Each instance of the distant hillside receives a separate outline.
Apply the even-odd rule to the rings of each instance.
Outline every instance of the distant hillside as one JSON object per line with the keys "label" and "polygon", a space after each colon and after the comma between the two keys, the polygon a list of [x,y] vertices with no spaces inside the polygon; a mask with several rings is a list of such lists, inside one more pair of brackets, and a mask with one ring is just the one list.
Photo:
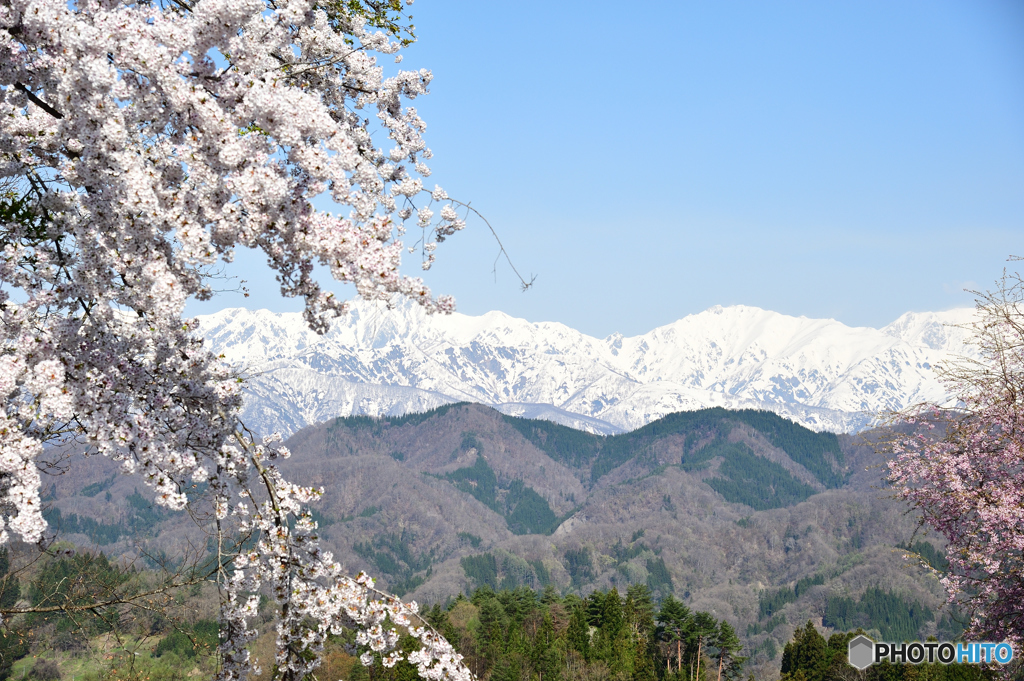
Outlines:
{"label": "distant hillside", "polygon": [[[915,521],[880,493],[876,454],[853,437],[814,432],[767,411],[710,409],[672,414],[629,433],[603,437],[540,420],[518,419],[479,405],[462,403],[393,418],[347,417],[302,430],[286,442],[294,454],[286,465],[289,478],[325,487],[327,493],[313,514],[329,546],[351,571],[365,569],[389,589],[422,602],[436,602],[484,585],[500,588],[553,586],[561,592],[579,592],[645,582],[659,598],[672,593],[690,605],[736,622],[755,661],[766,663],[778,654],[796,626],[810,618],[821,624],[904,632],[909,627],[927,635],[947,626],[939,582],[900,548],[914,541],[914,551],[941,567],[940,544],[914,534]],[[173,554],[189,534],[187,518],[151,508],[140,491],[112,470],[90,472],[96,479],[58,477],[48,495],[48,517],[62,524],[73,540],[116,551],[128,551],[132,542],[143,542],[149,555]],[[871,619],[903,608],[916,614],[909,620]]]}

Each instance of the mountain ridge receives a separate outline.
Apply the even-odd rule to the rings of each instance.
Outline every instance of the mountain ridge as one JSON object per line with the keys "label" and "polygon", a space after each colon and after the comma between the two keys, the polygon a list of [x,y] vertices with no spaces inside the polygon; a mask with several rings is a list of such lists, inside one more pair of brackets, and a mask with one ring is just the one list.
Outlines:
{"label": "mountain ridge", "polygon": [[507,414],[545,419],[604,435],[632,430],[669,413],[719,406],[737,409],[768,409],[820,431],[852,432],[868,427],[876,414],[925,401],[946,402],[949,398],[932,368],[957,356],[974,356],[966,329],[974,310],[962,309],[936,313],[907,313],[884,328],[850,327],[834,320],[794,317],[749,306],[713,307],[631,338],[616,333],[599,340],[557,322],[532,323],[497,311],[481,315],[428,316],[417,306],[404,302],[388,310],[360,301],[322,337],[306,329],[299,314],[233,308],[199,318],[201,332],[212,350],[249,375],[243,420],[260,430],[290,435],[303,427],[343,415],[398,415],[465,400],[487,405]]}
{"label": "mountain ridge", "polygon": [[[389,417],[347,416],[302,429],[284,443],[293,454],[278,464],[285,478],[325,489],[322,498],[309,509],[325,547],[351,573],[367,571],[387,590],[427,603],[440,603],[484,585],[579,594],[645,583],[659,600],[672,593],[694,610],[703,609],[734,622],[754,664],[777,668],[777,654],[799,624],[828,614],[828,603],[860,598],[878,588],[931,609],[915,636],[944,635],[943,590],[934,573],[906,550],[938,557],[944,545],[919,537],[916,519],[901,502],[878,492],[884,481],[884,451],[873,443],[886,434],[841,435],[811,431],[769,412],[710,409],[672,414],[623,435],[599,436],[546,421],[515,418],[476,403],[444,405],[428,412]],[[152,506],[152,491],[119,472],[118,462],[98,456],[79,468],[81,454],[68,453],[77,474],[54,476],[45,496],[47,521],[74,545],[126,555],[176,557],[207,544],[210,528],[192,524],[210,515],[175,513]],[[198,508],[212,500],[207,491],[196,491]]]}

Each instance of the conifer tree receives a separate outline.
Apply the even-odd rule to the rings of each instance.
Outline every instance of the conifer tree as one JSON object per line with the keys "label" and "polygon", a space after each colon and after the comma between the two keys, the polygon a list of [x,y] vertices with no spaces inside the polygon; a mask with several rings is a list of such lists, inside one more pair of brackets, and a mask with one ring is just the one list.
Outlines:
{"label": "conifer tree", "polygon": [[624,619],[622,598],[616,588],[613,587],[604,597],[602,611],[602,621],[601,625],[602,631],[609,635],[609,638],[614,638],[622,629],[624,625]]}
{"label": "conifer tree", "polygon": [[701,611],[694,614],[692,628],[690,634],[690,655],[694,661],[693,678],[699,681],[701,672],[701,657],[707,653],[706,649],[709,642],[713,640],[717,633],[717,620],[709,613]]}
{"label": "conifer tree", "polygon": [[633,657],[633,681],[654,681],[656,676],[655,659],[657,652],[654,619],[654,608],[649,587],[644,584],[635,584],[628,587],[625,610],[625,614],[634,644]]}
{"label": "conifer tree", "polygon": [[550,607],[551,605],[562,602],[556,589],[552,584],[547,584],[544,589],[540,600],[545,605]]}
{"label": "conifer tree", "polygon": [[556,638],[553,623],[550,613],[545,611],[541,625],[534,638],[531,653],[531,665],[538,678],[538,681],[557,681],[560,668],[558,654],[556,647]]}
{"label": "conifer tree", "polygon": [[586,616],[585,605],[582,603],[572,607],[569,624],[566,635],[567,643],[569,648],[580,653],[584,660],[589,661],[591,654],[590,635],[589,631],[590,625]]}
{"label": "conifer tree", "polygon": [[657,617],[658,626],[657,631],[660,639],[669,645],[669,653],[666,657],[667,661],[676,659],[676,672],[681,670],[683,662],[683,652],[682,648],[684,641],[688,640],[692,626],[692,618],[689,608],[670,594],[663,602]]}
{"label": "conifer tree", "polygon": [[797,629],[791,642],[787,643],[783,653],[781,667],[782,681],[788,681],[793,679],[793,675],[798,671],[805,677],[806,681],[824,681],[826,672],[831,661],[831,653],[828,649],[825,639],[821,636],[812,623],[808,621],[805,627]]}
{"label": "conifer tree", "polygon": [[[26,637],[20,632],[5,627],[0,633],[0,680],[9,678],[13,663],[29,654],[29,646]],[[0,553],[0,577],[2,588],[0,595],[0,605],[7,607],[13,606],[20,596],[20,589],[18,581],[13,575],[9,575],[10,564],[8,551],[5,547]]]}
{"label": "conifer tree", "polygon": [[483,599],[480,604],[479,618],[480,622],[480,638],[484,654],[491,666],[500,656],[504,649],[504,644],[508,636],[508,627],[509,621],[501,604],[495,597]]}
{"label": "conifer tree", "polygon": [[0,608],[8,608],[13,606],[18,600],[21,594],[19,581],[12,575],[9,575],[10,566],[9,551],[5,548],[0,551]]}
{"label": "conifer tree", "polygon": [[633,584],[627,590],[627,594],[625,610],[625,615],[628,625],[636,636],[643,636],[648,639],[654,628],[654,607],[650,590],[646,584]]}
{"label": "conifer tree", "polygon": [[624,654],[623,644],[626,637],[626,623],[624,615],[622,599],[617,589],[613,588],[604,595],[601,617],[601,624],[598,634],[598,654],[608,665],[613,674],[618,672],[625,671],[631,666],[632,659],[624,659]]}
{"label": "conifer tree", "polygon": [[738,655],[742,645],[733,627],[724,619],[719,622],[718,632],[713,645],[719,649],[718,658],[719,664],[718,681],[724,678],[730,680],[740,678],[743,664],[747,658]]}

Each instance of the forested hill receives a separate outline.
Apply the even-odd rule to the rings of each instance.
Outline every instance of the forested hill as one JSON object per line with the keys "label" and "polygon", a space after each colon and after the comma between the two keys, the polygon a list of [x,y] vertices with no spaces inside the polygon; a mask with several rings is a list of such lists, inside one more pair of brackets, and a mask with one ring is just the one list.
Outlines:
{"label": "forested hill", "polygon": [[[760,510],[793,505],[821,490],[839,488],[850,475],[836,434],[817,433],[768,411],[711,409],[671,414],[634,431],[609,437],[591,434],[543,420],[522,419],[501,414],[476,405],[463,403],[443,406],[430,412],[382,419],[359,416],[335,419],[321,436],[320,428],[295,436],[296,443],[323,437],[328,451],[345,440],[349,452],[364,452],[366,447],[388,449],[388,442],[397,442],[422,429],[432,432],[459,418],[455,414],[472,411],[490,412],[493,420],[510,426],[529,445],[572,472],[587,489],[600,485],[605,477],[621,469],[655,474],[669,467],[696,474],[725,500]],[[464,431],[453,456],[473,450],[479,457],[469,466],[445,473],[446,478],[495,509],[488,460],[498,455],[478,441],[476,431]],[[510,434],[506,429],[498,452],[505,451]],[[387,452],[394,458],[405,461],[405,451]],[[511,473],[506,483],[518,482]],[[429,447],[426,441],[412,447]],[[357,449],[348,439],[360,442]]]}
{"label": "forested hill", "polygon": [[[936,578],[916,562],[906,562],[906,545],[941,569],[940,543],[914,535],[915,521],[879,492],[879,456],[855,438],[813,432],[768,412],[713,409],[672,414],[624,435],[597,436],[544,421],[513,418],[479,404],[451,404],[426,413],[383,419],[350,416],[302,430],[286,442],[294,454],[284,465],[288,478],[326,488],[313,514],[331,550],[350,571],[366,570],[386,588],[422,602],[438,602],[479,589],[554,588],[558,593],[585,596],[593,591],[644,584],[658,603],[671,594],[693,609],[711,612],[734,623],[754,666],[778,669],[778,655],[797,625],[812,619],[821,626],[928,635],[950,627]],[[47,494],[48,515],[77,544],[120,554],[141,543],[149,555],[178,550],[187,518],[147,506],[147,490],[131,485],[111,467],[88,478],[59,476]]]}
{"label": "forested hill", "polygon": [[[679,464],[692,470],[707,466],[712,459],[720,457],[729,462],[729,471],[755,480],[763,475],[785,487],[799,488],[799,480],[769,459],[758,461],[743,435],[729,441],[735,426],[748,426],[747,436],[767,443],[783,453],[794,464],[801,466],[825,487],[834,488],[842,484],[846,476],[838,437],[832,433],[817,433],[768,411],[744,410],[728,410],[718,407],[695,411],[674,413],[631,432],[610,436],[597,436],[544,421],[503,416],[522,436],[553,459],[577,468],[589,468],[591,480],[595,482],[618,466],[653,452],[658,444],[671,439],[684,438],[679,457]],[[757,507],[785,505],[787,500],[767,494],[756,506],[753,499],[729,499]],[[735,494],[718,489],[727,498]]]}

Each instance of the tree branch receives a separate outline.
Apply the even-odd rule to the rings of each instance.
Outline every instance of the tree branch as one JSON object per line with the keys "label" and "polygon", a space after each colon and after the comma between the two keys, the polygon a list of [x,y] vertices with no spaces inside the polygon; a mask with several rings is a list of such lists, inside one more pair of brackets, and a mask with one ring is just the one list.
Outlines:
{"label": "tree branch", "polygon": [[62,113],[45,102],[33,93],[24,85],[20,82],[16,82],[14,85],[15,89],[25,93],[29,100],[41,108],[56,119],[63,119],[64,117]]}

